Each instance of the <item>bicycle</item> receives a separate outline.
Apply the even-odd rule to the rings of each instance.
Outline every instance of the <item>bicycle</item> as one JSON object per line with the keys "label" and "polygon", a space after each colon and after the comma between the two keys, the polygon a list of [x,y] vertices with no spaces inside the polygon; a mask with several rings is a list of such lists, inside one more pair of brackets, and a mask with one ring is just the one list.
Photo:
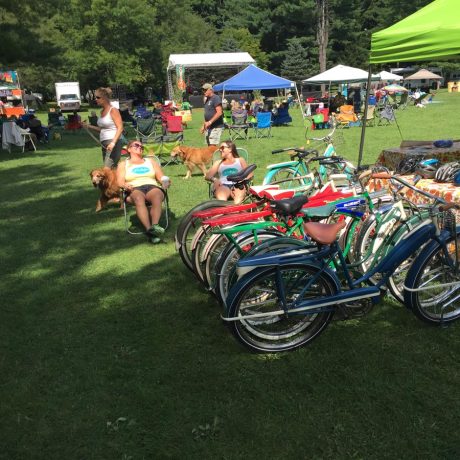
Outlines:
{"label": "bicycle", "polygon": [[[460,234],[460,228],[452,224],[451,208],[457,205],[447,204],[444,200],[417,189],[400,178],[393,176],[401,184],[433,200],[434,204],[429,209],[430,220],[422,222],[410,232],[366,274],[354,279],[346,264],[344,256],[337,243],[336,238],[342,224],[306,223],[305,230],[318,245],[318,251],[304,255],[289,254],[267,257],[263,256],[241,259],[237,265],[241,271],[253,268],[250,272],[243,275],[233,287],[227,299],[227,308],[222,318],[228,324],[233,335],[242,343],[253,351],[262,352],[276,352],[292,350],[308,344],[323,332],[336,312],[340,311],[346,318],[364,314],[384,296],[384,284],[400,264],[413,254],[419,251],[407,275],[404,298],[407,307],[418,317],[431,324],[447,324],[460,318],[460,307],[459,298],[460,280],[457,239]],[[331,270],[329,264],[333,259],[339,262],[341,271],[336,273]],[[440,216],[451,223],[447,228],[443,228]],[[368,281],[377,274],[379,279],[375,285]],[[392,178],[388,174],[378,178]]]}

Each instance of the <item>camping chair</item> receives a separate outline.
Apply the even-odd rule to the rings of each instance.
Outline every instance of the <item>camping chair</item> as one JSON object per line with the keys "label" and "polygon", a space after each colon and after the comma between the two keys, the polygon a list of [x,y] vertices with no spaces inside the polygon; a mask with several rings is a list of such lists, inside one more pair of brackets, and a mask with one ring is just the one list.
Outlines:
{"label": "camping chair", "polygon": [[166,134],[173,134],[180,135],[183,141],[183,131],[182,116],[179,116],[171,115],[166,118]]}
{"label": "camping chair", "polygon": [[287,124],[292,122],[292,118],[289,114],[289,111],[287,106],[285,107],[279,107],[277,111],[277,113],[273,118],[272,122],[273,126],[278,126]]}
{"label": "camping chair", "polygon": [[368,108],[366,120],[365,119],[366,126],[375,126],[375,111],[376,107],[373,105],[368,105]]}
{"label": "camping chair", "polygon": [[407,92],[403,92],[405,93],[402,93],[400,100],[398,104],[398,108],[402,109],[403,111],[406,107],[407,108],[408,101],[408,97],[409,93]]}
{"label": "camping chair", "polygon": [[354,123],[358,120],[357,116],[354,111],[353,105],[342,105],[339,109],[339,113],[336,117],[336,119],[338,126],[336,127],[341,128],[350,127],[350,123]]}
{"label": "camping chair", "polygon": [[137,118],[136,122],[136,126],[134,127],[136,134],[136,138],[142,141],[142,143],[155,142],[155,138],[160,134],[158,133],[160,125],[154,117],[148,118]]}
{"label": "camping chair", "polygon": [[[132,203],[128,203],[127,199],[129,195],[123,188],[122,191],[122,203],[124,215],[125,228],[128,234],[135,235],[145,234],[145,231],[135,230],[131,228],[133,228],[133,224],[129,222],[134,218],[134,216],[130,217],[130,213],[128,211],[128,206]],[[163,212],[160,221],[163,225],[162,224],[163,228],[167,229],[169,225],[169,206],[168,189],[162,189],[165,193],[165,197],[163,203]],[[160,161],[158,157],[154,155],[148,155],[147,158],[160,164]],[[161,222],[162,218],[165,222]]]}
{"label": "camping chair", "polygon": [[248,128],[250,127],[247,121],[247,112],[244,110],[240,111],[232,111],[232,121],[230,125],[228,125],[230,139],[233,141],[237,139],[241,139],[245,140],[248,139]]}
{"label": "camping chair", "polygon": [[2,134],[1,138],[2,142],[2,149],[7,150],[11,153],[11,145],[15,145],[22,148],[22,152],[24,153],[26,144],[26,142],[30,142],[35,152],[36,150],[36,136],[31,132],[20,127],[14,122],[6,121],[2,123]]}
{"label": "camping chair", "polygon": [[227,109],[224,109],[226,110],[223,110],[223,120],[225,127],[227,127],[232,124],[232,114],[231,110]]}
{"label": "camping chair", "polygon": [[388,125],[395,121],[395,116],[393,107],[389,104],[388,104],[383,107],[383,108],[378,114],[379,119],[378,120],[378,125]]}
{"label": "camping chair", "polygon": [[[237,151],[240,157],[244,159],[245,160],[248,165],[249,163],[249,159],[248,161],[249,156],[247,150],[243,148],[237,147]],[[220,148],[213,153],[212,159],[212,163],[210,164],[214,165],[216,161],[217,162],[221,161],[221,153]],[[210,199],[214,198],[214,192],[212,187],[212,183],[208,183],[208,194]]]}
{"label": "camping chair", "polygon": [[256,116],[256,124],[254,125],[255,137],[258,138],[271,137],[271,118],[272,112],[258,112]]}

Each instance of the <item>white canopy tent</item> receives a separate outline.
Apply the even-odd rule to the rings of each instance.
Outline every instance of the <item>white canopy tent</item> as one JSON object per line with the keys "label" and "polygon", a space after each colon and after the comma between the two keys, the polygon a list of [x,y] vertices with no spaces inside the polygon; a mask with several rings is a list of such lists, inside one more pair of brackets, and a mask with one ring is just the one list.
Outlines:
{"label": "white canopy tent", "polygon": [[368,78],[368,72],[358,68],[355,68],[343,65],[338,65],[321,73],[317,75],[302,81],[302,83],[317,84],[348,83],[366,82]]}
{"label": "white canopy tent", "polygon": [[380,72],[372,75],[373,79],[378,79],[381,81],[400,81],[404,79],[405,78],[400,75],[399,75],[386,71],[382,71]]}
{"label": "white canopy tent", "polygon": [[168,94],[169,99],[173,99],[172,71],[176,70],[176,66],[180,66],[184,68],[197,68],[218,67],[222,68],[229,67],[245,67],[251,64],[255,64],[255,60],[246,52],[240,52],[236,53],[218,53],[184,54],[170,54],[167,69]]}

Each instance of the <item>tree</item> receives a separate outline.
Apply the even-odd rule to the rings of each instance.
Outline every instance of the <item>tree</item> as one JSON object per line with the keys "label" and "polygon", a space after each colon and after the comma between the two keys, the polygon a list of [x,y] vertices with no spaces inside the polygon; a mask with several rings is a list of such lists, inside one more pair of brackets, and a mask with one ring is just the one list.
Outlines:
{"label": "tree", "polygon": [[303,44],[305,40],[295,37],[288,40],[288,46],[283,61],[281,69],[281,75],[286,78],[293,81],[301,81],[317,71],[316,59],[310,58],[308,49]]}
{"label": "tree", "polygon": [[317,32],[316,37],[318,46],[319,56],[319,64],[320,72],[324,72],[326,70],[327,56],[327,50],[329,35],[329,5],[328,0],[316,0],[317,12]]}

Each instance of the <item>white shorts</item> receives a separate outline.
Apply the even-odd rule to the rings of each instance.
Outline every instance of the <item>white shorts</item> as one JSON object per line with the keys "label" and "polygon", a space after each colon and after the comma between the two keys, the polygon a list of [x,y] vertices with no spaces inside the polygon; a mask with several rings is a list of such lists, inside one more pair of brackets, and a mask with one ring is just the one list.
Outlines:
{"label": "white shorts", "polygon": [[224,130],[223,126],[222,128],[216,128],[210,129],[207,131],[206,140],[208,145],[217,145],[220,143],[220,139],[222,134]]}

